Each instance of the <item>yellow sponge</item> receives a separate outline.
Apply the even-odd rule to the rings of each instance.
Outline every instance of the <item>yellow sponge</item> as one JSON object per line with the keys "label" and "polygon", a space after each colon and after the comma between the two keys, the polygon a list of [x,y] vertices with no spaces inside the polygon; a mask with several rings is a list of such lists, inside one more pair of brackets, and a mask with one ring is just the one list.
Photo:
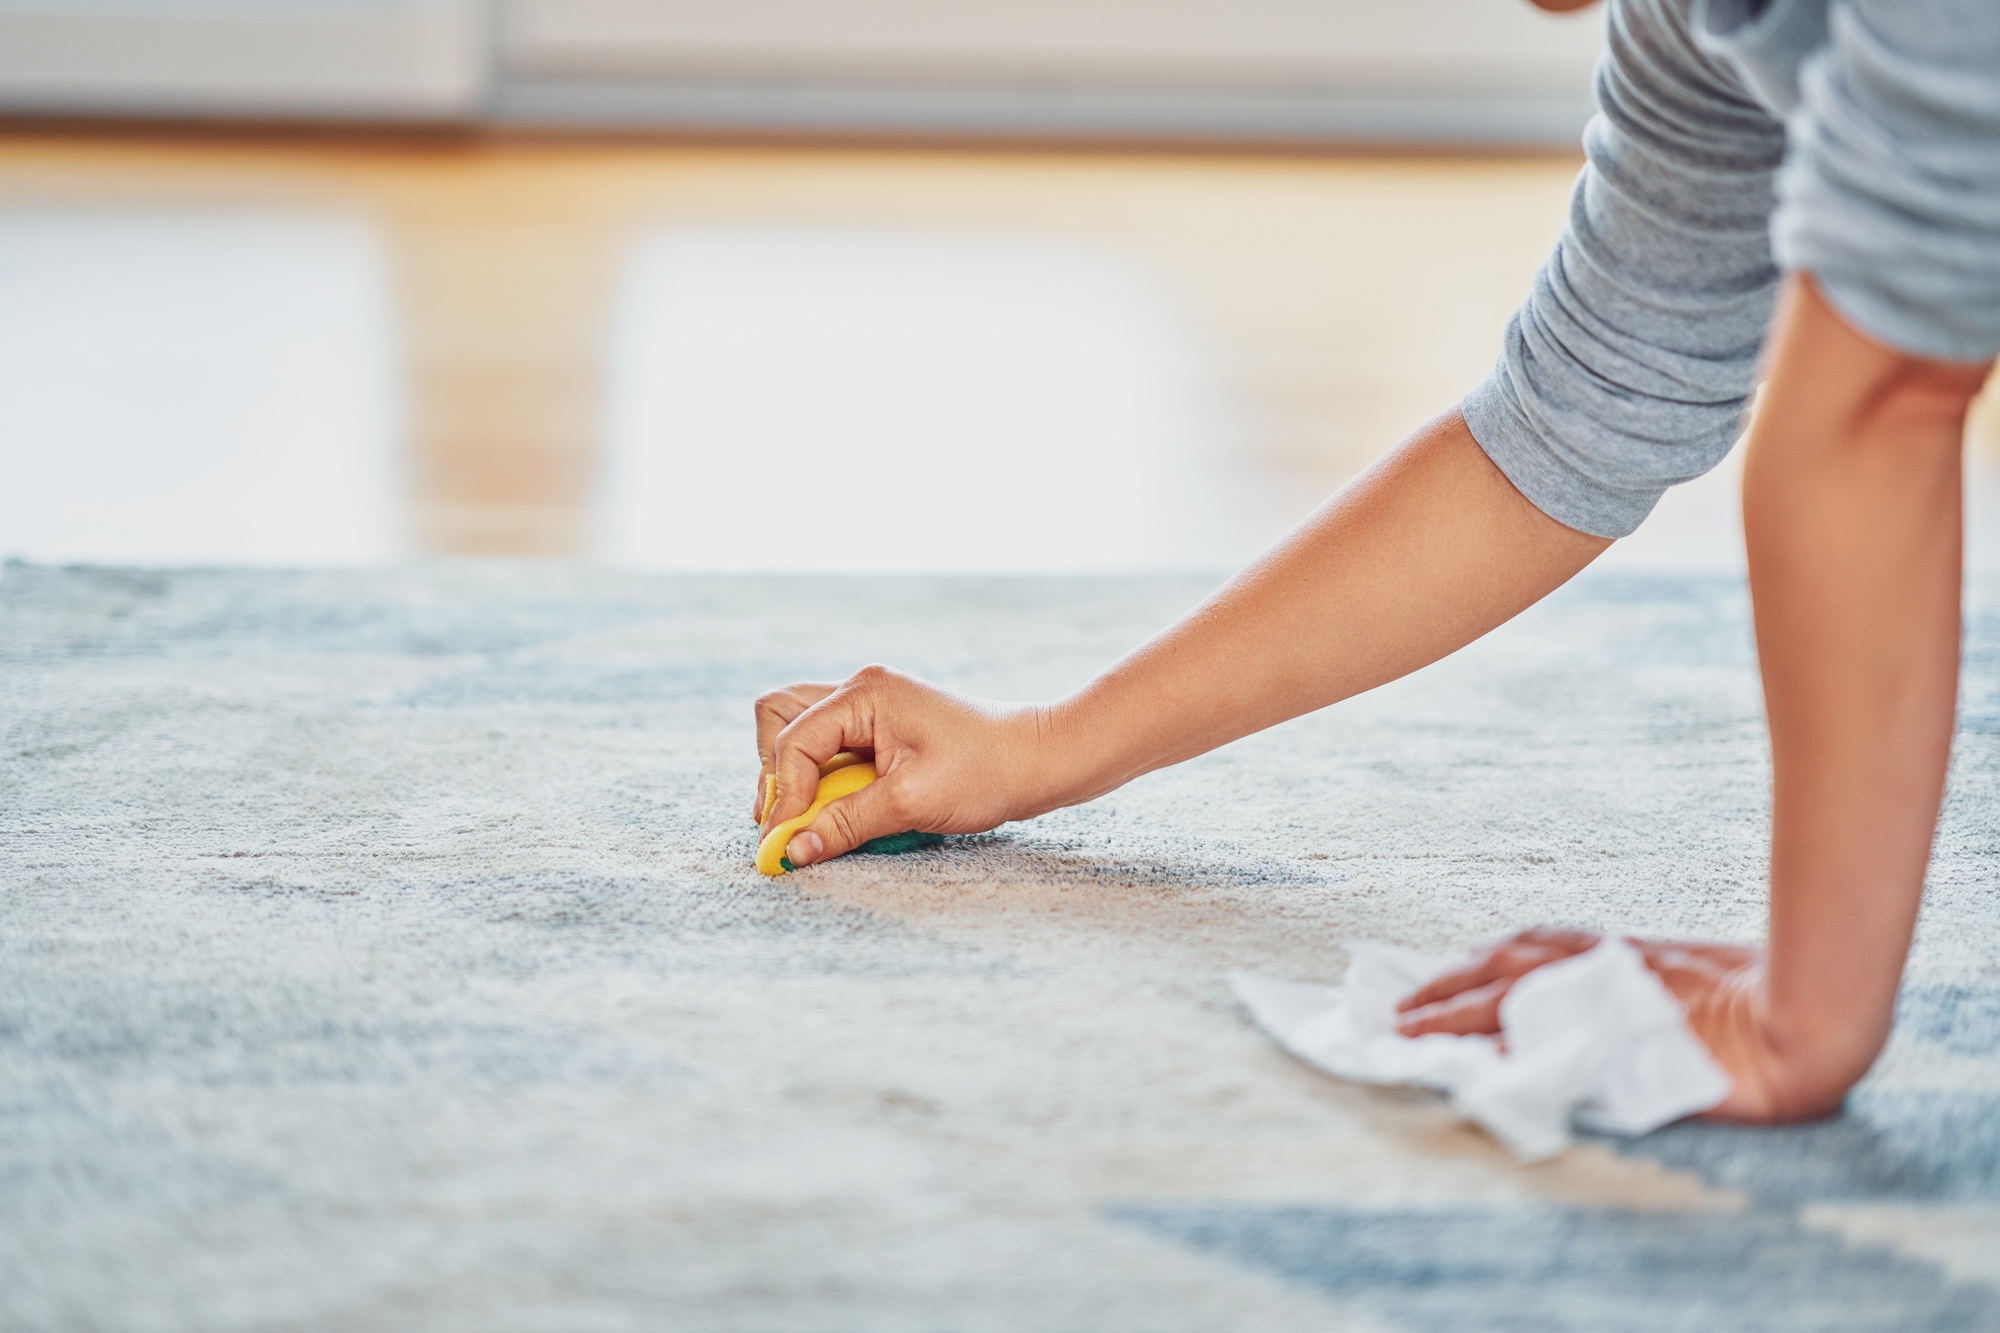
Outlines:
{"label": "yellow sponge", "polygon": [[[756,857],[757,870],[768,876],[777,876],[792,868],[784,856],[792,835],[813,823],[824,808],[834,800],[860,790],[875,781],[878,775],[873,765],[848,752],[840,752],[820,766],[820,778],[813,801],[804,813],[773,827],[761,840]],[[777,780],[775,773],[768,778],[760,823],[776,802]]]}

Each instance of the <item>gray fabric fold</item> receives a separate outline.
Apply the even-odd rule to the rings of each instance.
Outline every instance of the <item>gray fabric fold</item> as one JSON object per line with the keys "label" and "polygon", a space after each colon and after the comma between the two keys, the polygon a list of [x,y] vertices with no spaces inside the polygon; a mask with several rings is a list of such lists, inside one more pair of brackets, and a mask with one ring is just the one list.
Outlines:
{"label": "gray fabric fold", "polygon": [[1859,330],[1884,344],[1925,357],[1980,362],[2000,353],[2000,4],[1990,0],[1853,0],[1832,7],[1829,41],[1801,65],[1799,102],[1786,120],[1789,152],[1778,180],[1772,243],[1782,267],[1812,272],[1834,306]]}
{"label": "gray fabric fold", "polygon": [[1608,48],[1595,77],[1599,112],[1585,132],[1586,163],[1573,193],[1567,225],[1527,299],[1508,326],[1496,370],[1462,404],[1468,427],[1495,463],[1533,503],[1563,523],[1600,536],[1620,537],[1635,529],[1669,485],[1701,475],[1724,456],[1737,435],[1778,281],[1767,231],[1784,132],[1728,64],[1696,47],[1688,27],[1687,0],[1630,0],[1610,8]]}

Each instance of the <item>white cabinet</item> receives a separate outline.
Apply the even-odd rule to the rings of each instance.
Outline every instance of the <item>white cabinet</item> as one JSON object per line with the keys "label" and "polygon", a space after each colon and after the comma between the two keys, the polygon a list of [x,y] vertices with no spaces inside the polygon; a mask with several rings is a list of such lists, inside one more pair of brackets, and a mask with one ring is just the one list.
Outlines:
{"label": "white cabinet", "polygon": [[267,118],[324,117],[400,120],[452,119],[475,115],[488,101],[490,68],[489,7],[485,0],[0,0],[0,111]]}
{"label": "white cabinet", "polygon": [[1572,143],[1589,111],[1589,79],[1602,27],[1598,17],[1549,17],[1519,0],[0,0],[0,111],[91,114],[494,120],[515,123],[801,132],[1091,136],[1184,139],[1374,139],[1479,143]]}
{"label": "white cabinet", "polygon": [[528,120],[679,122],[743,127],[1054,133],[1147,137],[1362,138],[1572,144],[1589,112],[1590,73],[1602,38],[1600,16],[1547,16],[1521,0],[725,0],[500,0],[498,114]]}

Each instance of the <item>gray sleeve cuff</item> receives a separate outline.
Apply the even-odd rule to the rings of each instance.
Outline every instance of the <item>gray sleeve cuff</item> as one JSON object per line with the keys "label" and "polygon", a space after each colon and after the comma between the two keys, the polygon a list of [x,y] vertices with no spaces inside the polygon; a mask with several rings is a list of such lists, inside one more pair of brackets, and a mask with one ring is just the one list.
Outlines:
{"label": "gray sleeve cuff", "polygon": [[[1664,485],[1625,489],[1592,477],[1571,465],[1551,446],[1547,429],[1536,425],[1521,402],[1504,357],[1489,377],[1465,396],[1460,408],[1468,429],[1485,454],[1525,498],[1550,517],[1580,532],[1617,539],[1634,532],[1665,491]],[[1510,326],[1509,340],[1516,334]]]}
{"label": "gray sleeve cuff", "polygon": [[1783,153],[1783,131],[1727,63],[1698,49],[1688,26],[1688,0],[1619,0],[1610,8],[1608,49],[1596,75],[1599,112],[1585,133],[1586,159],[1562,236],[1507,330],[1496,371],[1464,400],[1462,410],[1474,438],[1522,493],[1552,518],[1593,535],[1619,538],[1637,527],[1667,487],[1703,474],[1724,456],[1738,434],[1778,281],[1768,242],[1773,176]]}

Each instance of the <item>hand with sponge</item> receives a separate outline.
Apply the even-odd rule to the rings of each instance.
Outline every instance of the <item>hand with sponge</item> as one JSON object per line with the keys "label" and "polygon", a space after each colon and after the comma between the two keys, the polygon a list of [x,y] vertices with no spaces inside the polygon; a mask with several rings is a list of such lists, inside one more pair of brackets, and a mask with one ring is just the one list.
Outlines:
{"label": "hand with sponge", "polygon": [[883,667],[869,667],[841,686],[807,682],[760,697],[755,708],[761,766],[754,810],[762,830],[758,866],[770,875],[854,851],[907,850],[881,841],[910,834],[972,834],[1067,803],[1053,797],[1052,772],[1043,758],[1038,709],[973,702]]}
{"label": "hand with sponge", "polygon": [[[878,780],[874,764],[852,752],[842,751],[819,766],[819,780],[813,801],[804,813],[772,827],[760,840],[756,861],[757,868],[766,875],[775,876],[798,868],[785,854],[793,834],[813,823],[822,810],[835,800],[858,791]],[[942,835],[911,830],[872,839],[853,849],[857,853],[896,854],[942,843]],[[766,793],[758,815],[760,823],[777,802],[777,779],[774,772],[766,778]]]}

